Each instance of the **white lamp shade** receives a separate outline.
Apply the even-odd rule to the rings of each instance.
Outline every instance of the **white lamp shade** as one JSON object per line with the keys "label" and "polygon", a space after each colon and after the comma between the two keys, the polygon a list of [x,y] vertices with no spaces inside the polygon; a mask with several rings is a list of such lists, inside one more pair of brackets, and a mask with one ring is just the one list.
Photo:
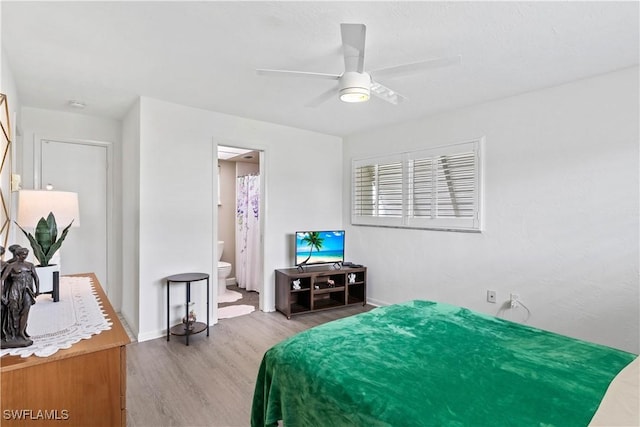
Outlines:
{"label": "white lamp shade", "polygon": [[77,193],[60,191],[44,190],[20,190],[18,196],[18,213],[17,223],[22,227],[26,227],[35,228],[41,217],[46,219],[51,211],[54,215],[58,228],[66,227],[73,220],[72,228],[80,226],[78,197]]}

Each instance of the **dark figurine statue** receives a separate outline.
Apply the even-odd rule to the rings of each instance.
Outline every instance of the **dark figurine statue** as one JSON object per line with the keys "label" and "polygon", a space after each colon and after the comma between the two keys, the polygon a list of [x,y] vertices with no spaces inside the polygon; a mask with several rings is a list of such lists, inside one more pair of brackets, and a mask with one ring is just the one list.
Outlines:
{"label": "dark figurine statue", "polygon": [[[2,246],[0,246],[0,298],[4,293],[4,282],[1,278],[4,270],[7,263],[2,258],[5,253],[5,248]],[[0,306],[0,338],[3,342],[4,338],[5,320],[7,313],[6,309],[3,303]]]}
{"label": "dark figurine statue", "polygon": [[2,266],[0,281],[2,288],[0,293],[2,309],[1,342],[1,348],[27,347],[33,344],[26,330],[28,317],[31,305],[35,304],[39,291],[39,280],[34,265],[26,260],[29,250],[13,244],[9,249],[13,251],[14,257]]}
{"label": "dark figurine statue", "polygon": [[6,264],[11,263],[16,261],[17,259],[16,253],[17,249],[21,248],[21,246],[17,244],[13,244],[8,247],[8,249],[11,253],[12,254],[12,258],[6,262]]}

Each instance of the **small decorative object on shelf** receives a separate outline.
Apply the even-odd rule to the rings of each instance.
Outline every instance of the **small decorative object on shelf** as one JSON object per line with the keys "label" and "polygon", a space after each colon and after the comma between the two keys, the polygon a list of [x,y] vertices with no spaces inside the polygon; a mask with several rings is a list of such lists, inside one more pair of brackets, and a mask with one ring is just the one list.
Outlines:
{"label": "small decorative object on shelf", "polygon": [[301,288],[300,283],[300,279],[299,279],[292,281],[292,289],[296,290],[300,290]]}
{"label": "small decorative object on shelf", "polygon": [[334,287],[335,287],[335,281],[331,279],[328,279],[327,282],[327,286],[331,288]]}
{"label": "small decorative object on shelf", "polygon": [[352,273],[348,274],[348,280],[351,284],[355,283],[356,278],[356,274]]}
{"label": "small decorative object on shelf", "polygon": [[[185,329],[190,331],[193,330],[193,325],[196,321],[196,315],[193,309],[191,309],[188,316],[189,317],[185,316],[182,318],[182,322],[185,326]],[[189,308],[193,307],[194,303],[195,302],[190,302],[186,305],[190,307]]]}

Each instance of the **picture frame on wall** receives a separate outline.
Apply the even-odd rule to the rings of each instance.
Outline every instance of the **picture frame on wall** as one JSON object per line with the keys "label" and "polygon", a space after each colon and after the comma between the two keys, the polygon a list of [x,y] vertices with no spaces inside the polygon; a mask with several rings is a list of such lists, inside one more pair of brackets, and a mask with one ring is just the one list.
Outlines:
{"label": "picture frame on wall", "polygon": [[10,224],[12,178],[12,143],[12,134],[7,97],[5,94],[0,93],[0,125],[2,132],[0,146],[0,241],[0,245],[6,248],[8,244]]}

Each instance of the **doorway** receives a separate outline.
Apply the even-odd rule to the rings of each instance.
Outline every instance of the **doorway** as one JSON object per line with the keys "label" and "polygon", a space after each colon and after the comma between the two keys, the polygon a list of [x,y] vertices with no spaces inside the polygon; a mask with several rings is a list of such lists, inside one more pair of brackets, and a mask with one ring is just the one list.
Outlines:
{"label": "doorway", "polygon": [[[74,228],[70,231],[60,252],[61,274],[87,273],[94,272],[108,295],[109,293],[109,227],[110,151],[110,144],[101,142],[40,139],[37,147],[35,159],[38,164],[34,165],[34,182],[42,188],[51,184],[55,190],[78,192],[81,227]],[[59,227],[67,226],[59,223]]]}
{"label": "doorway", "polygon": [[219,143],[216,150],[217,156],[216,160],[218,173],[217,218],[215,225],[217,240],[225,242],[220,261],[228,269],[231,263],[231,271],[225,283],[218,283],[218,300],[220,309],[219,314],[223,315],[228,305],[256,305],[261,309],[263,304],[264,276],[264,259],[263,234],[265,219],[264,202],[265,198],[264,183],[264,150],[236,143]]}

